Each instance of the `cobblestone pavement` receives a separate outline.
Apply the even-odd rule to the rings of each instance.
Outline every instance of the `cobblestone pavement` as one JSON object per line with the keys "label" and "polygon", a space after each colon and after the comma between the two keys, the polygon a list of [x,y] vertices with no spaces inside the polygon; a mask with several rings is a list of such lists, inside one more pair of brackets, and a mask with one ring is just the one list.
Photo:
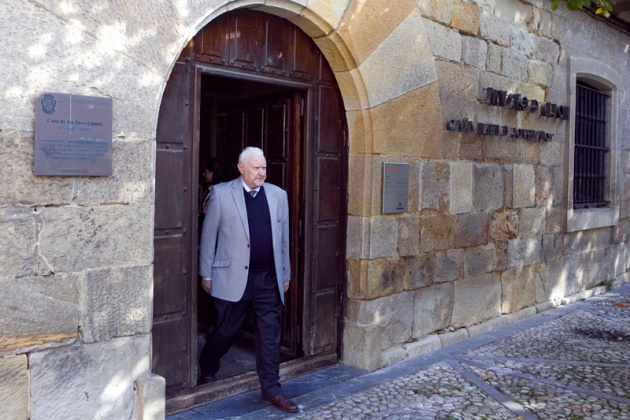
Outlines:
{"label": "cobblestone pavement", "polygon": [[592,298],[574,311],[480,347],[468,350],[429,367],[322,406],[297,414],[296,419],[367,419],[376,418],[399,419],[601,419],[630,419],[630,287],[623,287],[600,298]]}
{"label": "cobblestone pavement", "polygon": [[[613,419],[630,419],[630,282],[606,294],[549,310],[523,320],[425,355],[372,373],[354,372],[340,365],[320,372],[286,381],[284,385],[285,393],[299,405],[300,413],[290,415],[261,403],[258,390],[171,416],[168,420],[183,420],[203,418],[230,418],[249,419],[272,418],[315,419]],[[322,383],[314,388],[312,383],[318,381]]]}

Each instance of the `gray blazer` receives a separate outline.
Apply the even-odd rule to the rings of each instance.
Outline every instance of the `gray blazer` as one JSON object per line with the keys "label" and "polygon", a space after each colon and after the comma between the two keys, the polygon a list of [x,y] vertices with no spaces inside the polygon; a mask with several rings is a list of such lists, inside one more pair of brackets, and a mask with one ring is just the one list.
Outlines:
{"label": "gray blazer", "polygon": [[[235,302],[241,299],[245,290],[248,276],[250,256],[250,243],[248,222],[242,182],[240,177],[232,181],[213,186],[210,196],[203,226],[200,247],[199,275],[212,279],[212,296],[225,300]],[[269,207],[276,274],[281,298],[284,304],[283,284],[291,280],[291,273],[289,253],[289,221],[288,200],[286,192],[273,184],[265,183],[264,188]]]}

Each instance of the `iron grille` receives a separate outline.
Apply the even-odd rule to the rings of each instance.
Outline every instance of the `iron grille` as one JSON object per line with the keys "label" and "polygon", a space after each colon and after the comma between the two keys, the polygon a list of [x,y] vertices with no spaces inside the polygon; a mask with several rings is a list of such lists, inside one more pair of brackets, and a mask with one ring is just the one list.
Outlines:
{"label": "iron grille", "polygon": [[574,209],[605,207],[608,203],[605,199],[606,169],[606,161],[609,150],[607,146],[607,100],[609,96],[583,83],[578,83],[576,93],[575,150],[574,155]]}

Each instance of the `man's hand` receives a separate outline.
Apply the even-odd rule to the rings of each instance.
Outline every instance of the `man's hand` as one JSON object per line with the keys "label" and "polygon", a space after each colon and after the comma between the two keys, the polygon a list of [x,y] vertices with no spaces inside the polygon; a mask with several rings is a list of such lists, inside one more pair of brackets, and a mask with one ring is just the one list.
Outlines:
{"label": "man's hand", "polygon": [[[212,280],[202,280],[201,285],[203,289],[207,294],[211,294],[212,286]],[[286,290],[286,285],[285,288]]]}
{"label": "man's hand", "polygon": [[288,290],[290,285],[290,282],[288,281],[286,282],[284,282],[284,292],[285,294]]}

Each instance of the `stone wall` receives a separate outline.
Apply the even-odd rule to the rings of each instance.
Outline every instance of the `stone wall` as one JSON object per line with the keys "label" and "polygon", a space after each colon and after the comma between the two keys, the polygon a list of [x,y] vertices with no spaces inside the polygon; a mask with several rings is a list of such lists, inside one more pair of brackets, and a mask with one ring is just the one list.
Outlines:
{"label": "stone wall", "polygon": [[[348,222],[348,305],[344,340],[345,362],[369,369],[375,369],[519,319],[561,303],[564,298],[603,284],[628,280],[628,165],[624,162],[615,174],[620,194],[614,195],[610,206],[620,211],[620,222],[613,226],[567,233],[567,187],[570,126],[567,121],[488,106],[484,101],[487,87],[519,93],[542,102],[569,104],[569,57],[602,58],[612,69],[630,69],[627,50],[628,37],[583,13],[572,13],[562,9],[552,13],[547,4],[539,1],[420,0],[417,8],[423,18],[406,34],[407,39],[428,38],[438,83],[426,79],[426,87],[411,90],[370,109],[374,149],[351,155],[350,216]],[[381,164],[386,161],[410,163],[409,214],[381,215]],[[555,134],[549,143],[444,130],[447,120],[465,118],[474,121],[543,131]],[[627,79],[617,87],[623,96],[616,115],[627,121],[630,84]],[[630,144],[625,138],[610,152],[626,163]],[[363,185],[354,186],[351,179],[364,183],[360,175],[372,178],[368,193],[356,194]],[[357,355],[355,349],[381,347],[381,354]],[[395,150],[377,147],[381,144],[395,144]],[[397,63],[396,53],[390,51],[389,62]],[[423,110],[435,110],[430,117]],[[382,113],[390,118],[375,118]]]}
{"label": "stone wall", "polygon": [[[11,418],[158,418],[164,415],[163,380],[150,374],[151,340],[155,131],[162,93],[172,65],[186,43],[212,18],[236,7],[252,7],[290,19],[315,40],[333,68],[345,102],[350,140],[347,250],[347,305],[344,325],[343,362],[372,370],[527,316],[607,280],[628,281],[630,251],[630,145],[627,138],[618,143],[617,189],[619,216],[616,226],[566,233],[568,124],[490,108],[482,103],[485,87],[517,91],[537,100],[568,103],[569,57],[576,56],[599,60],[616,69],[628,69],[627,36],[581,13],[551,12],[545,2],[520,0],[310,0],[122,1],[109,3],[7,0],[0,5],[4,42],[1,47],[0,154],[0,231],[0,403]],[[113,98],[113,175],[109,177],[37,177],[33,175],[35,92],[51,91]],[[445,131],[446,120],[461,118],[555,132],[549,143],[512,140]],[[389,161],[410,163],[409,211],[404,215],[381,215],[382,163]],[[619,100],[619,116],[630,113],[628,94]],[[630,131],[630,118],[619,118],[618,132]],[[630,92],[626,76],[619,92]]]}

